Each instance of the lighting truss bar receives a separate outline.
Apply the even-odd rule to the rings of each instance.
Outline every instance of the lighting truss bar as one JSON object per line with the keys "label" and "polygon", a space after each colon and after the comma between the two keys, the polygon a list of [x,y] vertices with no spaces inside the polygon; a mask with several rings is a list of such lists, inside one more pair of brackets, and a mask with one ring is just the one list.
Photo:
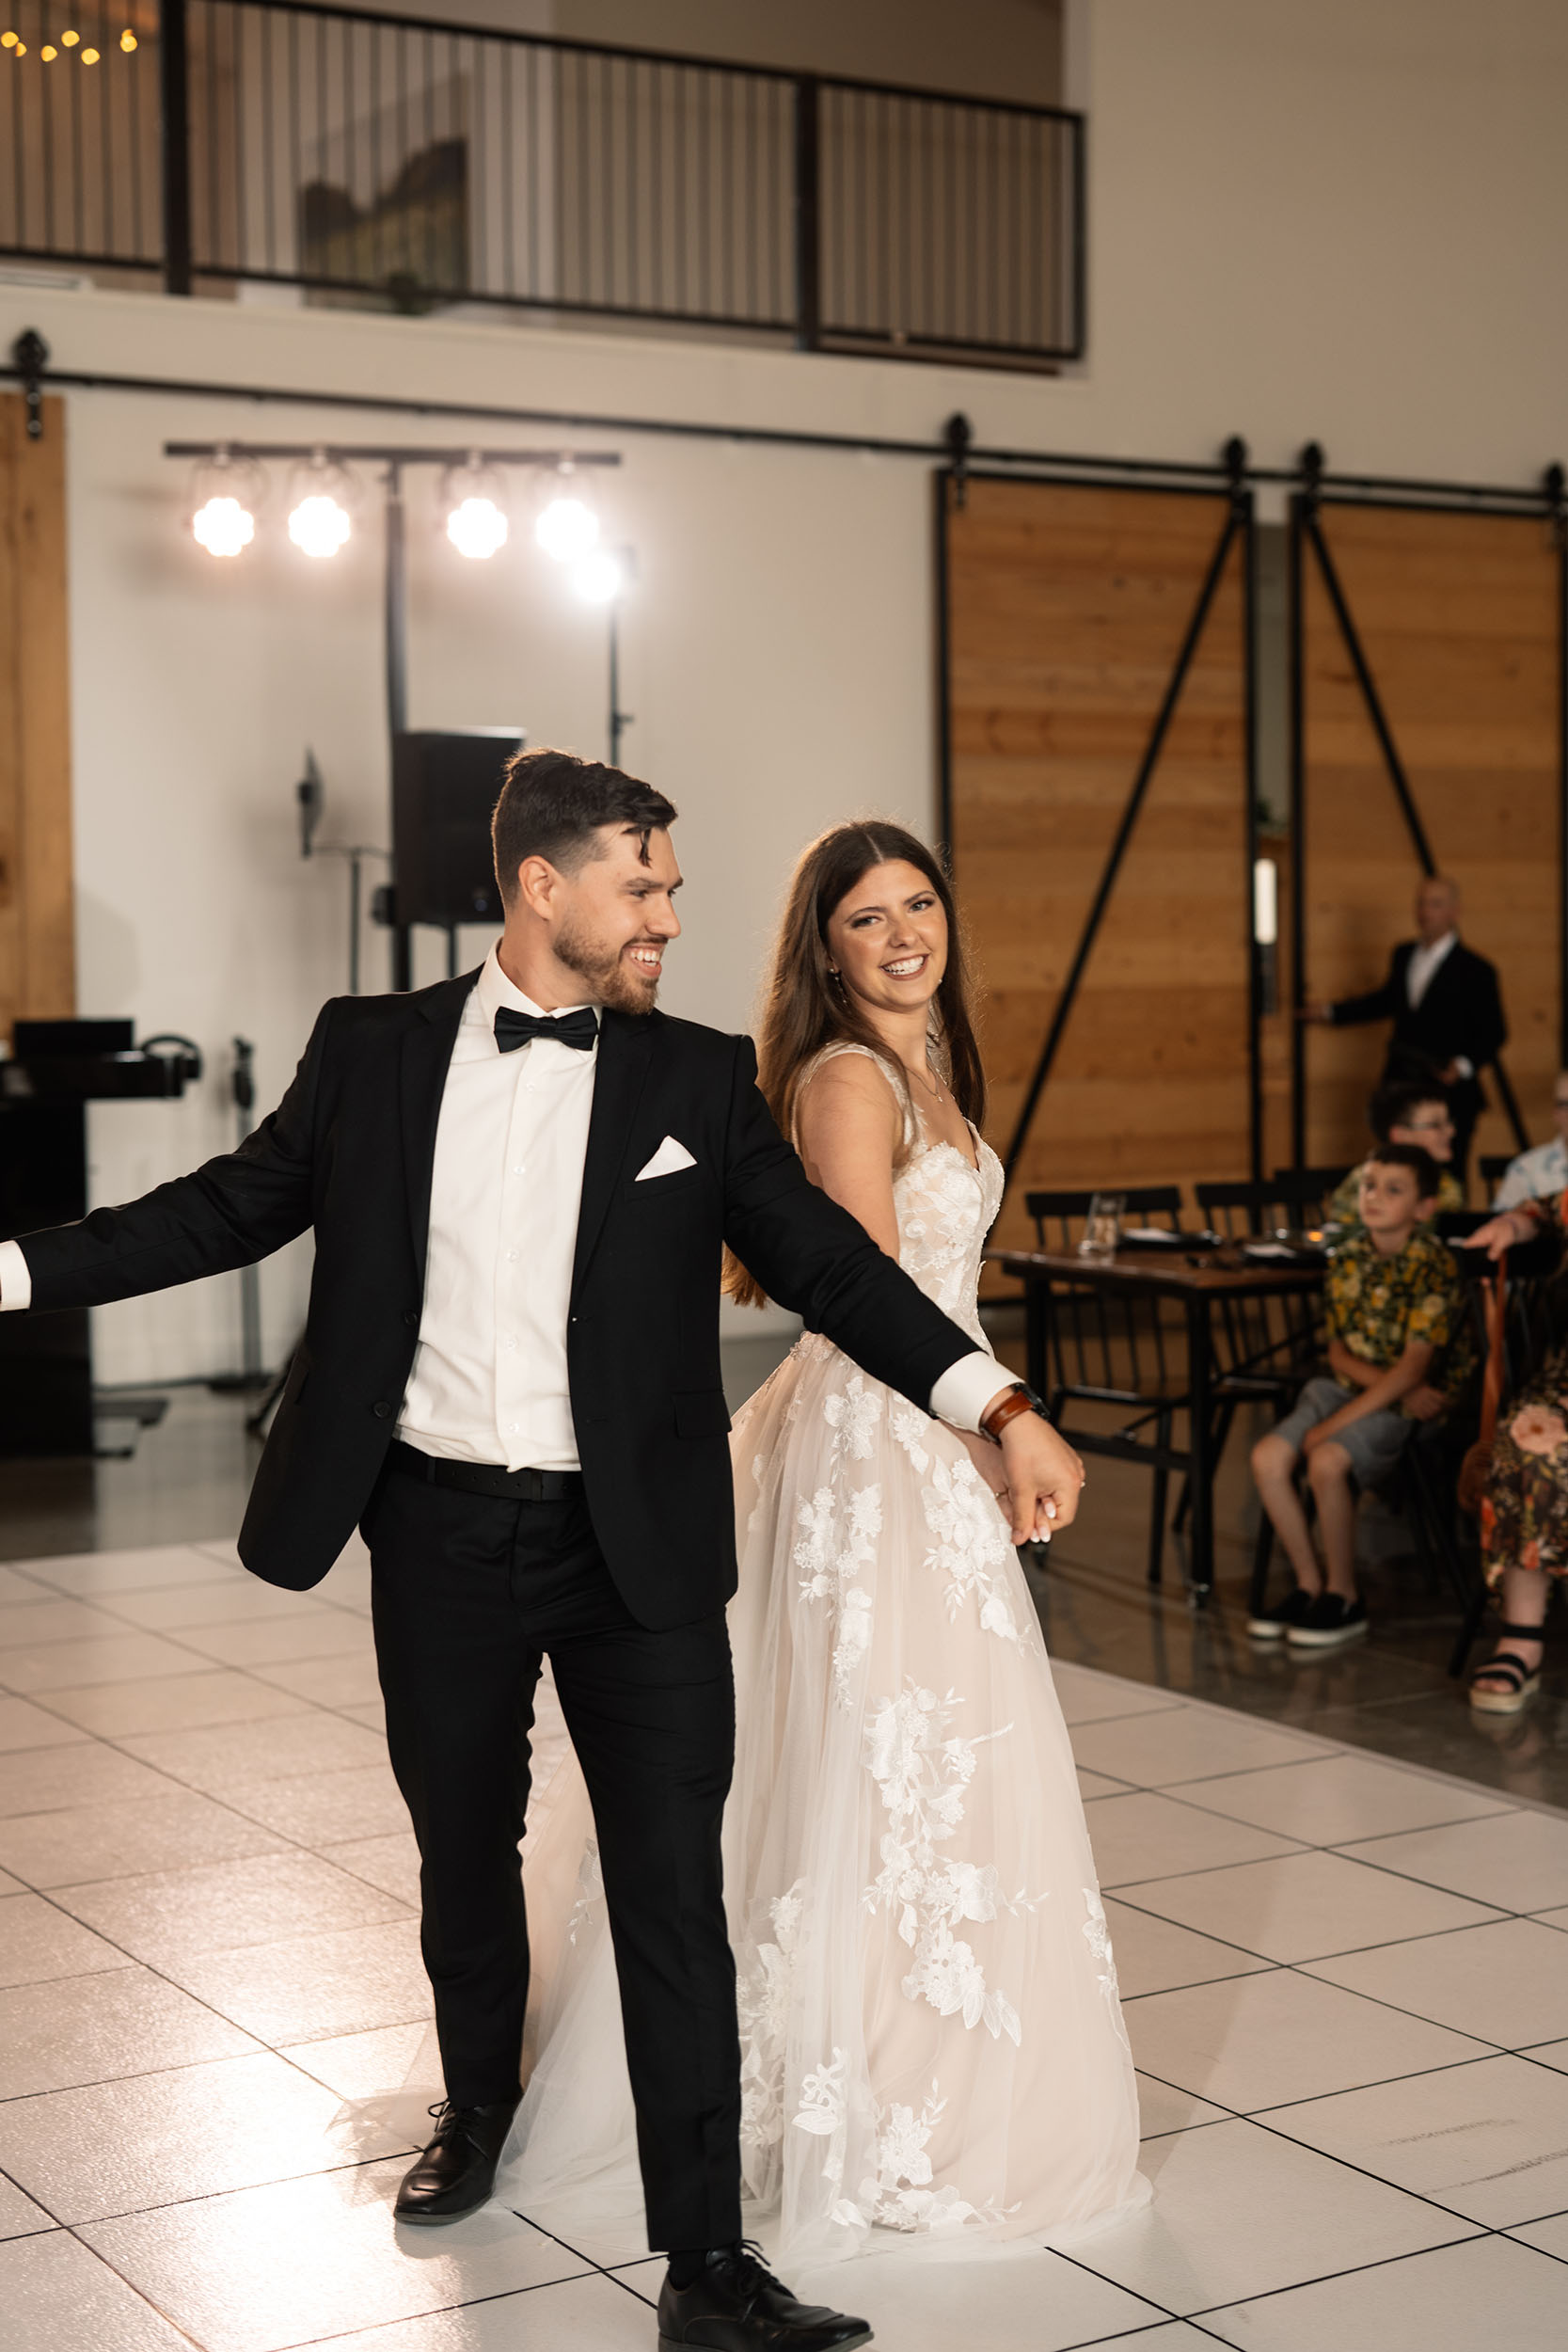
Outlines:
{"label": "lighting truss bar", "polygon": [[321,454],[330,464],[383,462],[399,466],[428,464],[463,469],[477,459],[482,466],[529,466],[556,469],[620,465],[620,453],[563,449],[516,450],[477,448],[471,444],[457,448],[327,442],[295,443],[235,441],[213,442],[181,441],[165,443],[163,453],[166,458],[214,461],[223,456],[240,460],[309,461]]}

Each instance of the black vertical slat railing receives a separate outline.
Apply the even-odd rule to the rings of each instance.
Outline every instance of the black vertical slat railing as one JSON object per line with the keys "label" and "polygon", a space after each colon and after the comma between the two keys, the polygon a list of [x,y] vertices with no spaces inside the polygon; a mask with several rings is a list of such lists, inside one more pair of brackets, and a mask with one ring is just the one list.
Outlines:
{"label": "black vertical slat railing", "polygon": [[72,0],[73,43],[49,29],[56,0],[7,0],[15,39],[0,56],[0,253],[137,273],[182,296],[253,281],[297,287],[308,301],[426,310],[461,303],[762,335],[804,348],[1042,367],[1081,356],[1084,314],[1083,120],[1070,112],[420,20],[306,0],[161,0],[154,27],[146,0]]}

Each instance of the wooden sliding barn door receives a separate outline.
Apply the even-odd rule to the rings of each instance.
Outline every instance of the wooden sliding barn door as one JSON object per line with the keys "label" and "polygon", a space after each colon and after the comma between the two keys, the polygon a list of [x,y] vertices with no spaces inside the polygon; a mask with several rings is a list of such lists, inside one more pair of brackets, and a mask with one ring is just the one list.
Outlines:
{"label": "wooden sliding barn door", "polygon": [[42,435],[29,439],[24,396],[0,393],[0,1036],[8,1038],[15,1017],[65,1017],[74,1012],[74,968],[63,401],[54,396],[42,402]]}
{"label": "wooden sliding barn door", "polygon": [[[1452,874],[1464,889],[1463,936],[1498,966],[1510,1032],[1502,1061],[1533,1139],[1550,1136],[1552,1080],[1562,1052],[1563,993],[1560,555],[1550,516],[1341,503],[1297,500],[1291,528],[1300,708],[1295,834],[1301,875],[1301,994],[1330,1000],[1379,985],[1394,943],[1413,936],[1412,898],[1423,870]],[[1366,1103],[1382,1069],[1387,1025],[1306,1031],[1300,1036],[1296,1112],[1300,1155],[1307,1165],[1349,1163],[1366,1145]],[[1496,1073],[1486,1073],[1490,1105],[1477,1132],[1477,1155],[1516,1149]]]}
{"label": "wooden sliding barn door", "polygon": [[997,1243],[1024,1243],[1028,1189],[1247,1176],[1252,1121],[1246,615],[1250,503],[1244,493],[1174,491],[970,477],[960,499],[951,479],[942,483],[945,713],[944,833],[984,990],[982,1043],[991,1091],[988,1136],[1010,1168]]}

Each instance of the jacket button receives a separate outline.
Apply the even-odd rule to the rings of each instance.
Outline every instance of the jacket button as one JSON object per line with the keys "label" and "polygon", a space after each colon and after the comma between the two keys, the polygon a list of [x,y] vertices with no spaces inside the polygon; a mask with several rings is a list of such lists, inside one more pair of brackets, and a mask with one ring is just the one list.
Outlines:
{"label": "jacket button", "polygon": [[385,1420],[390,1416],[393,1410],[392,1405],[385,1400],[377,1400],[372,1406],[372,1412],[376,1418]]}
{"label": "jacket button", "polygon": [[403,1317],[403,1321],[405,1327],[412,1329],[418,1329],[420,1320],[420,1315],[415,1311],[404,1311]]}

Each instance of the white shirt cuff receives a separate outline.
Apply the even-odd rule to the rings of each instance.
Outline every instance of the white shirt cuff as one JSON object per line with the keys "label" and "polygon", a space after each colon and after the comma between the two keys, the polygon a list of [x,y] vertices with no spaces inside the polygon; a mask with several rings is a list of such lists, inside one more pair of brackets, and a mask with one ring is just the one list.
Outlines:
{"label": "white shirt cuff", "polygon": [[1453,1058],[1453,1067],[1462,1080],[1468,1080],[1474,1077],[1474,1066],[1467,1057],[1456,1055]]}
{"label": "white shirt cuff", "polygon": [[25,1258],[17,1240],[0,1241],[0,1311],[27,1310],[31,1303],[31,1279]]}
{"label": "white shirt cuff", "polygon": [[1015,1383],[1017,1375],[1010,1374],[993,1356],[977,1351],[954,1362],[936,1381],[930,1397],[931,1415],[961,1429],[978,1432],[981,1414],[1003,1390]]}

